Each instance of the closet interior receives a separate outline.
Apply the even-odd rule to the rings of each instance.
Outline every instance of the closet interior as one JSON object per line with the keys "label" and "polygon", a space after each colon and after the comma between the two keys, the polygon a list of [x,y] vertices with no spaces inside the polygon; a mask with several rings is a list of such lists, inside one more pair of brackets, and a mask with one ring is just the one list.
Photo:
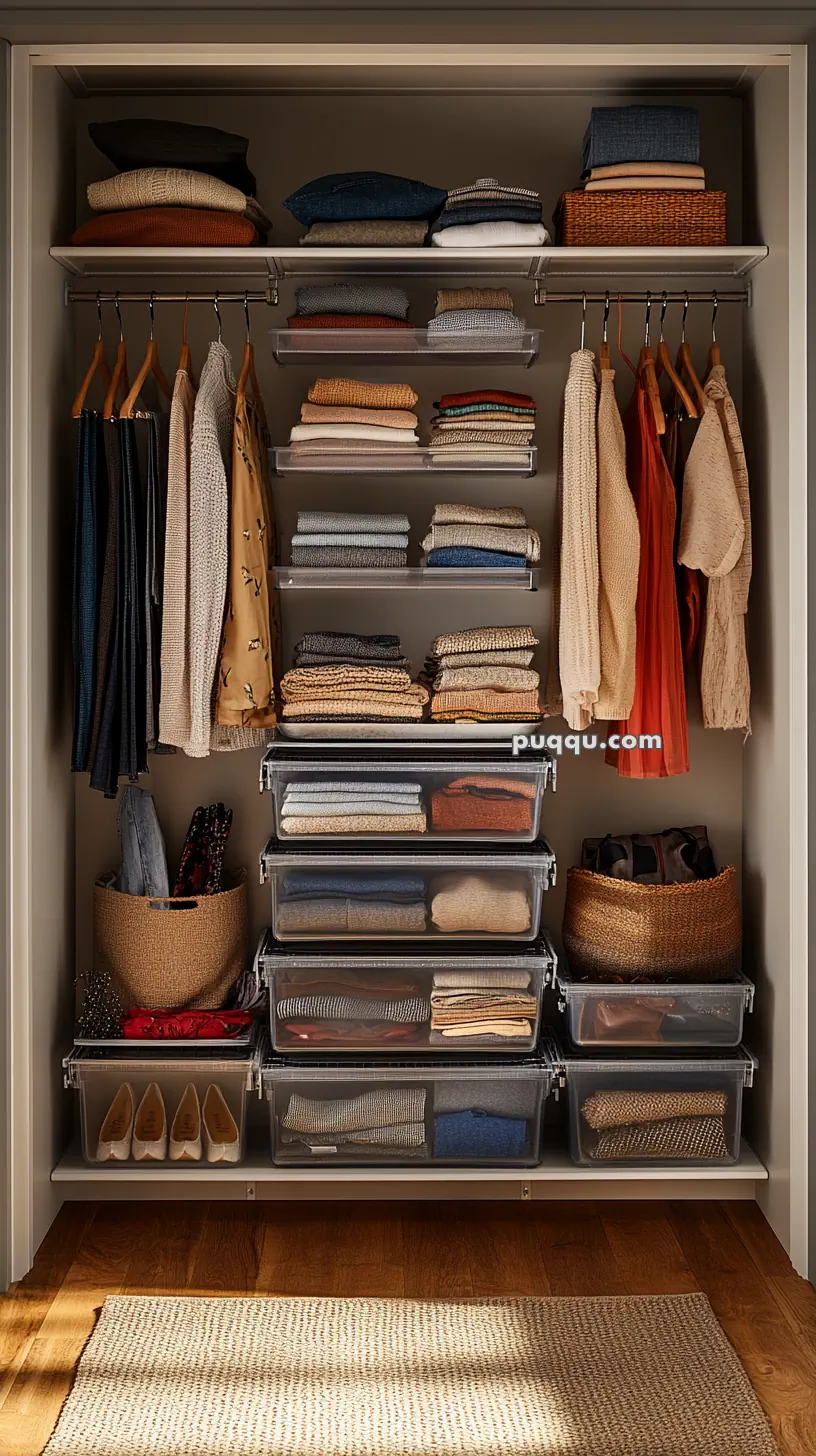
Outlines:
{"label": "closet interior", "polygon": [[[533,48],[522,66],[497,52],[400,64],[387,50],[310,65],[308,55],[13,48],[11,693],[21,701],[12,736],[11,820],[16,874],[12,908],[13,1153],[17,1276],[65,1198],[757,1198],[781,1240],[804,1271],[806,1211],[804,223],[795,185],[805,166],[804,66],[796,48],[610,52]],[[406,722],[384,745],[338,743],[321,722],[262,746],[198,756],[152,753],[140,784],[154,795],[171,862],[178,864],[193,810],[225,803],[233,813],[225,866],[245,873],[256,990],[269,993],[265,1033],[286,1043],[288,998],[321,977],[308,922],[294,913],[286,878],[337,874],[336,840],[305,830],[309,778],[404,783],[395,800],[416,815],[418,783],[424,803],[454,816],[438,838],[343,843],[343,875],[372,884],[383,873],[436,895],[442,933],[388,940],[378,994],[406,996],[440,1007],[438,1027],[455,1004],[458,953],[488,979],[498,962],[490,932],[430,887],[431,866],[446,885],[458,875],[515,876],[528,912],[508,920],[500,970],[517,976],[508,1004],[524,1030],[510,1054],[455,1059],[409,1020],[388,1055],[401,1066],[390,1117],[399,1131],[400,1158],[341,1141],[331,1162],[321,1156],[323,1098],[346,1100],[361,1140],[369,1134],[358,1099],[382,1086],[381,1050],[363,1035],[345,1069],[332,1048],[275,1057],[244,1030],[224,1057],[195,1047],[99,1079],[97,1066],[109,1054],[87,1045],[74,1047],[75,988],[94,963],[94,884],[121,864],[116,805],[72,770],[71,584],[76,437],[71,407],[100,337],[112,368],[121,342],[132,386],[150,338],[170,387],[184,342],[198,379],[214,341],[229,349],[237,376],[250,340],[269,432],[276,537],[275,585],[285,674],[310,633],[385,634],[395,637],[416,678],[436,639],[476,628],[529,626],[538,642],[533,663],[545,692],[553,615],[562,399],[572,354],[607,343],[622,410],[651,309],[651,345],[664,337],[673,360],[683,334],[702,375],[714,331],[745,440],[753,521],[753,586],[747,620],[752,734],[703,728],[696,671],[688,671],[688,773],[637,782],[616,773],[599,750],[578,755],[542,745],[513,758],[507,724]],[[720,993],[729,1029],[717,1050],[679,1046],[667,1061],[641,1050],[642,1088],[678,1086],[685,1056],[724,1107],[729,1156],[704,1162],[599,1161],[595,1148],[609,1134],[576,1121],[578,1104],[613,1086],[632,1089],[618,1063],[599,1056],[581,1032],[598,1020],[561,954],[567,868],[580,864],[584,839],[705,824],[718,866],[736,866],[743,917],[741,976]],[[581,144],[592,106],[671,103],[696,109],[708,189],[727,193],[727,245],[688,247],[303,247],[302,230],[283,200],[313,178],[367,167],[447,189],[494,177],[538,190],[549,223],[560,197],[581,175]],[[266,243],[248,248],[100,246],[70,244],[89,212],[86,187],[114,170],[91,142],[88,124],[148,117],[213,126],[248,138],[258,200],[272,223]],[[421,447],[407,461],[300,452],[289,434],[318,378],[410,384]],[[121,1082],[139,1099],[152,1081],[161,1082],[170,1119],[191,1081],[202,1103],[216,1083],[225,1147],[236,1131],[241,1156],[209,1161],[95,1161],[102,1123]],[[535,401],[535,437],[503,461],[453,464],[427,444],[437,400],[475,390],[510,391]],[[443,580],[418,547],[440,502],[518,509],[540,544],[499,571],[449,568]],[[291,561],[299,513],[391,513],[408,521],[406,561],[361,572]],[[288,321],[296,314],[296,288],[321,283],[396,285],[410,298],[410,330],[382,330],[378,337],[327,329],[308,336]],[[440,288],[506,288],[523,327],[510,344],[471,358],[455,346],[436,348],[428,324]],[[452,779],[516,775],[531,806],[500,846],[457,833],[457,820],[443,794]],[[353,975],[342,931],[327,921],[323,946],[337,972]],[[569,1087],[563,1044],[576,1043],[576,1092]],[[477,1107],[485,1123],[463,1140],[462,1114]],[[561,718],[545,718],[536,731],[567,731]]]}

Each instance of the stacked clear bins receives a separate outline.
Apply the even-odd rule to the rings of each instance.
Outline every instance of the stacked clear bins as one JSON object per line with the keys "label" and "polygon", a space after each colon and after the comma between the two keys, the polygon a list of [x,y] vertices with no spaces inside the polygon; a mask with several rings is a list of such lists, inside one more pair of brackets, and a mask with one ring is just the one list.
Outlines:
{"label": "stacked clear bins", "polygon": [[171,1165],[177,1170],[206,1163],[213,1166],[242,1163],[246,1154],[246,1115],[248,1095],[260,1093],[264,1046],[254,1036],[247,1044],[220,1043],[217,1050],[203,1049],[194,1043],[135,1043],[77,1047],[64,1061],[66,1085],[79,1091],[82,1146],[85,1161],[93,1165]]}

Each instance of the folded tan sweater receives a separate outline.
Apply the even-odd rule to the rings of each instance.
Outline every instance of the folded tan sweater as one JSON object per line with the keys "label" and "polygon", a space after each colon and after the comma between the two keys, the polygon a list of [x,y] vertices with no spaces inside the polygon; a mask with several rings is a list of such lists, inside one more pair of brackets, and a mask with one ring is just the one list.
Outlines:
{"label": "folded tan sweater", "polygon": [[508,692],[474,689],[455,692],[434,693],[431,703],[431,716],[436,721],[533,721],[540,717],[539,692]]}
{"label": "folded tan sweater", "polygon": [[346,405],[374,409],[400,409],[413,410],[419,399],[413,388],[405,384],[379,384],[338,378],[324,379],[316,379],[308,392],[308,400],[314,404],[342,406]]}
{"label": "folded tan sweater", "polygon": [[538,671],[518,667],[486,666],[458,668],[443,669],[434,680],[435,693],[464,691],[470,689],[491,689],[506,692],[523,692],[536,690],[541,682]]}
{"label": "folded tan sweater", "polygon": [[492,508],[475,505],[442,503],[434,506],[430,526],[454,524],[466,524],[526,528],[528,523],[523,508],[509,506]]}
{"label": "folded tan sweater", "polygon": [[292,816],[285,820],[285,831],[287,835],[356,834],[425,833],[427,828],[425,812],[410,815],[360,814],[313,816]]}
{"label": "folded tan sweater", "polygon": [[432,642],[432,653],[436,658],[451,653],[477,652],[510,649],[532,648],[539,645],[539,640],[530,626],[488,626],[441,634]]}
{"label": "folded tan sweater", "polygon": [[491,309],[513,312],[515,306],[510,292],[505,288],[498,289],[467,287],[458,289],[442,289],[437,293],[435,315],[454,310]]}
{"label": "folded tan sweater", "polygon": [[391,428],[416,430],[419,423],[417,415],[408,410],[371,409],[349,406],[327,406],[308,403],[301,405],[301,421],[308,424],[343,423],[373,424]]}
{"label": "folded tan sweater", "polygon": [[433,525],[421,544],[426,552],[446,547],[459,546],[523,555],[529,562],[537,562],[540,557],[540,540],[538,533],[526,527],[520,528],[460,524],[456,525]]}

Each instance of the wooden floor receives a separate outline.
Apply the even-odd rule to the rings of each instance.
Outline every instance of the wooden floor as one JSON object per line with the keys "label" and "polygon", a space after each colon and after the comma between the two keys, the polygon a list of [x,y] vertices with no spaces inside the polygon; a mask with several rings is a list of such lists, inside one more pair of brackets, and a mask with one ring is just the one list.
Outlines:
{"label": "wooden floor", "polygon": [[454,1298],[527,1294],[565,1296],[705,1292],[743,1362],[774,1427],[782,1456],[812,1456],[816,1449],[816,1290],[798,1277],[755,1205],[747,1203],[481,1204],[67,1204],[40,1250],[34,1270],[0,1302],[0,1451],[6,1456],[38,1456],[50,1434],[103,1298],[110,1293],[267,1294]]}

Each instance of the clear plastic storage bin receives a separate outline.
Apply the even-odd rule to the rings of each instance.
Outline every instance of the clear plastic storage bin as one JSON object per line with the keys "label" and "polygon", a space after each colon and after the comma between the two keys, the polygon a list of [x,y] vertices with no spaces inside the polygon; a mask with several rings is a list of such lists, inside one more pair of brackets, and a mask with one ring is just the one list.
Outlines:
{"label": "clear plastic storage bin", "polygon": [[460,754],[360,752],[321,759],[272,746],[262,761],[261,784],[272,791],[276,833],[281,840],[295,839],[324,842],[371,840],[393,842],[441,840],[459,842],[532,842],[539,835],[543,794],[551,778],[551,760],[548,754],[515,758],[497,748]]}
{"label": "clear plastic storage bin", "polygon": [[688,1059],[633,1057],[592,1058],[578,1053],[562,1055],[561,1069],[565,1078],[569,1102],[570,1152],[574,1163],[599,1167],[612,1165],[672,1167],[726,1165],[739,1160],[744,1087],[751,1087],[757,1062],[741,1046],[735,1053]]}
{"label": "clear plastic storage bin", "polygon": [[662,1047],[736,1047],[742,1041],[744,1016],[753,1007],[754,985],[741,975],[728,982],[713,984],[629,984],[591,983],[573,980],[566,970],[559,968],[555,979],[560,1010],[564,1013],[570,1038],[575,1045],[600,1048],[645,1046]]}
{"label": "clear plastic storage bin", "polygon": [[[150,1084],[158,1085],[166,1110],[168,1146],[164,1164],[175,1169],[186,1166],[196,1166],[196,1162],[174,1162],[169,1158],[169,1134],[175,1115],[188,1084],[194,1084],[202,1108],[209,1088],[218,1088],[238,1131],[237,1151],[232,1145],[228,1162],[243,1162],[246,1149],[246,1104],[249,1093],[260,1094],[260,1070],[263,1060],[263,1046],[237,1048],[232,1055],[226,1050],[216,1056],[207,1056],[194,1046],[168,1054],[159,1044],[155,1048],[130,1051],[76,1049],[64,1060],[66,1085],[79,1091],[83,1155],[87,1163],[97,1166],[101,1161],[111,1168],[124,1165],[139,1166],[131,1145],[128,1156],[113,1158],[100,1155],[100,1136],[106,1117],[121,1087],[130,1086],[136,1109]],[[208,1163],[207,1148],[203,1145],[201,1162]],[[157,1160],[151,1160],[150,1167],[157,1167]],[[212,1162],[214,1172],[220,1163]],[[212,1100],[217,1107],[218,1099],[215,1095]]]}
{"label": "clear plastic storage bin", "polygon": [[546,840],[515,846],[512,852],[485,853],[461,848],[421,855],[387,849],[353,852],[339,847],[332,853],[271,839],[261,856],[261,881],[269,883],[272,902],[272,927],[275,938],[282,941],[403,940],[532,941],[538,936],[543,893],[555,880],[555,858]]}
{"label": "clear plastic storage bin", "polygon": [[280,1165],[430,1165],[504,1167],[533,1167],[540,1161],[542,1111],[552,1083],[552,1066],[543,1058],[529,1058],[513,1063],[450,1064],[409,1061],[383,1065],[331,1062],[302,1065],[272,1058],[262,1072],[270,1114],[273,1163]]}
{"label": "clear plastic storage bin", "polygon": [[510,955],[485,955],[478,947],[459,945],[449,954],[430,956],[409,951],[395,955],[393,946],[349,946],[342,956],[286,947],[266,932],[260,942],[257,959],[258,980],[268,987],[272,1045],[276,1052],[321,1057],[360,1053],[463,1055],[468,1057],[530,1054],[537,1045],[541,1022],[542,991],[557,960],[546,935]]}

